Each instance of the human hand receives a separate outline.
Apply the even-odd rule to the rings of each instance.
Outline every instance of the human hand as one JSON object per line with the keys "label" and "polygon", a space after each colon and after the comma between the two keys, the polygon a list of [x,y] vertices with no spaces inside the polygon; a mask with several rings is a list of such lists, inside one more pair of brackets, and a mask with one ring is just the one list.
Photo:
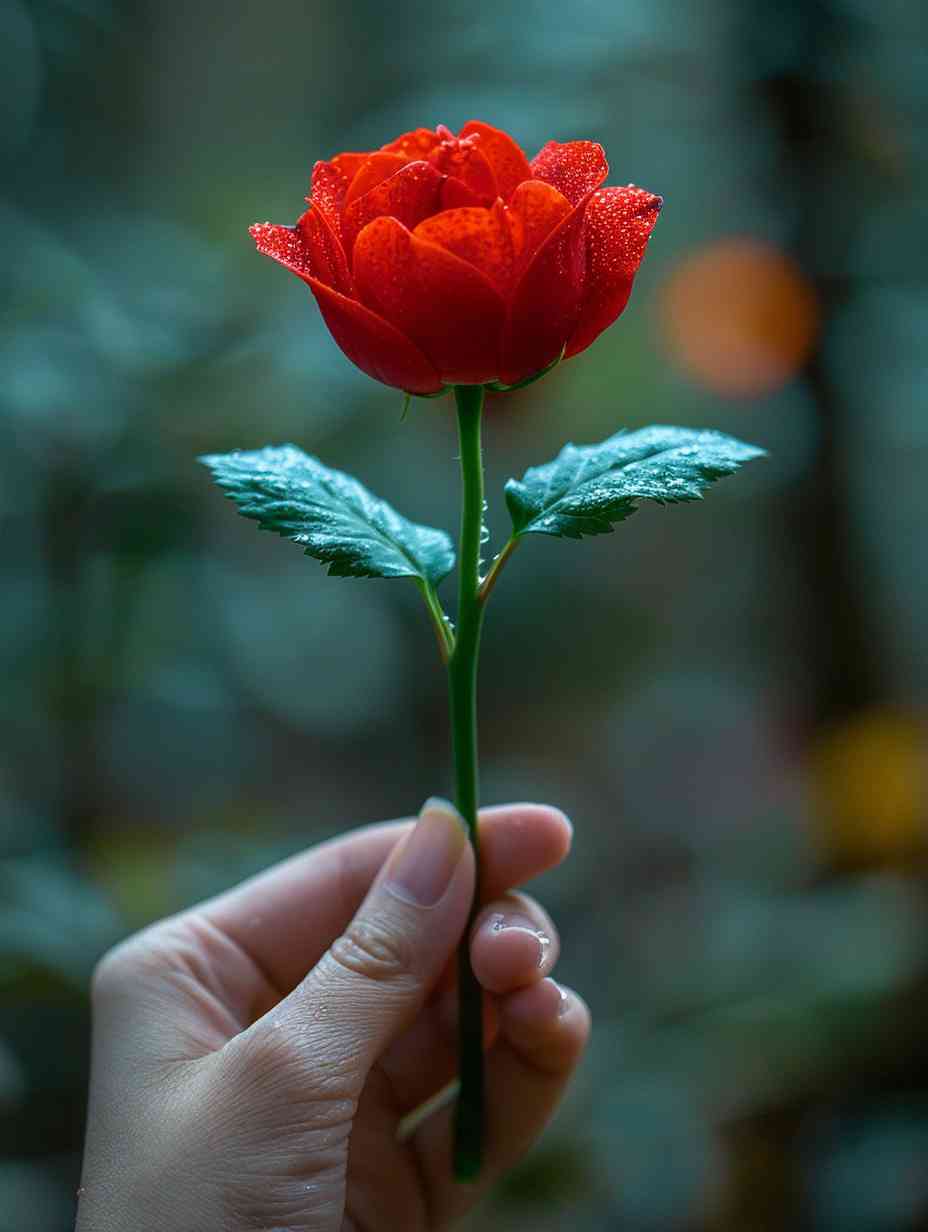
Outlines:
{"label": "human hand", "polygon": [[471,934],[472,967],[487,993],[486,1165],[476,1184],[459,1184],[451,1178],[452,1107],[433,1112],[403,1141],[400,1122],[453,1079],[456,1070],[454,952],[467,921],[475,866],[460,820],[449,804],[432,800],[417,821],[369,826],[318,846],[205,903],[132,936],[103,959],[94,980],[94,1037],[89,1119],[77,1232],[430,1232],[454,1221],[532,1144],[554,1111],[589,1035],[589,1013],[581,999],[548,979],[559,951],[556,930],[540,904],[510,888],[561,862],[570,847],[570,826],[561,813],[541,805],[512,805],[482,811],[480,833],[484,907]]}

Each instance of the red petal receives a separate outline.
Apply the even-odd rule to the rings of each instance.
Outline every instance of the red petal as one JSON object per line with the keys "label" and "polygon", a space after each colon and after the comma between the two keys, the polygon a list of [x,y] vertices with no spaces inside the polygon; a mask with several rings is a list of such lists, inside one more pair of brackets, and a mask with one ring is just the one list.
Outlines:
{"label": "red petal", "polygon": [[307,245],[313,274],[323,282],[339,292],[350,295],[354,292],[351,275],[340,240],[335,235],[324,214],[315,207],[311,207],[299,219],[297,226]]}
{"label": "red petal", "polygon": [[343,201],[343,208],[395,173],[407,164],[408,160],[400,154],[379,151],[370,155],[356,172],[348,188]]}
{"label": "red petal", "polygon": [[349,182],[334,162],[317,161],[312,172],[310,196],[306,200],[312,205],[320,210],[325,216],[336,236],[341,238],[341,207]]}
{"label": "red petal", "polygon": [[578,204],[586,194],[600,185],[608,173],[608,164],[602,146],[595,142],[581,141],[562,143],[551,141],[546,144],[531,162],[532,177],[553,185],[573,204]]}
{"label": "red petal", "polygon": [[423,221],[415,229],[413,234],[419,238],[438,245],[473,265],[493,283],[502,295],[506,295],[511,284],[513,265],[513,248],[505,208],[500,200],[491,208],[469,207],[446,210]]}
{"label": "red petal", "polygon": [[266,222],[252,225],[249,230],[259,252],[272,258],[301,277],[314,275],[310,250],[305,238],[298,228]]}
{"label": "red petal", "polygon": [[435,368],[417,346],[394,326],[356,300],[343,296],[315,280],[307,279],[331,334],[345,355],[363,371],[382,383],[415,394],[436,393],[442,388],[442,382]]}
{"label": "red petal", "polygon": [[441,141],[437,133],[427,128],[418,128],[400,136],[382,147],[382,151],[400,154],[408,161],[425,160]]}
{"label": "red petal", "polygon": [[640,188],[629,186],[602,189],[592,196],[586,210],[585,223],[587,258],[586,290],[579,317],[567,347],[566,356],[572,356],[585,349],[623,311],[631,292],[633,279],[643,257],[647,243],[660,211],[662,199]]}
{"label": "red petal", "polygon": [[457,178],[451,176],[444,179],[440,192],[440,205],[442,210],[486,205],[484,201],[465,184]]}
{"label": "red petal", "polygon": [[356,239],[353,270],[361,299],[410,338],[428,357],[446,383],[481,383],[495,378],[499,364],[499,342],[504,316],[503,302],[486,278],[469,264],[435,244],[416,237],[393,217],[381,217],[370,223]]}
{"label": "red petal", "polygon": [[267,223],[253,225],[250,230],[259,252],[269,256],[301,277],[311,276],[341,292],[351,293],[351,279],[341,245],[333,234],[324,217],[315,207],[311,207],[300,218],[295,228]]}
{"label": "red petal", "polygon": [[[358,302],[327,285],[314,273],[312,257],[303,229],[264,223],[249,228],[259,251],[283,264],[309,285],[316,299],[326,323],[336,342],[349,359],[370,376],[386,384],[415,393],[437,393],[442,384],[433,366],[413,343],[392,325]],[[301,223],[314,212],[308,211]]]}
{"label": "red petal", "polygon": [[539,180],[527,180],[516,189],[507,211],[508,216],[517,275],[523,269],[540,246],[557,225],[572,212],[573,206],[557,189]]}
{"label": "red petal", "polygon": [[495,175],[487,159],[477,145],[451,139],[436,147],[429,156],[429,162],[440,171],[463,182],[475,195],[479,203],[488,205],[499,195]]}
{"label": "red petal", "polygon": [[389,215],[411,229],[428,216],[438,210],[442,183],[442,175],[429,163],[418,161],[407,164],[394,174],[351,203],[345,210],[342,219],[343,242],[350,261],[355,241],[361,230],[369,223],[380,216]]}
{"label": "red petal", "polygon": [[331,165],[344,177],[346,184],[350,184],[359,170],[370,157],[373,151],[368,152],[347,152],[336,155],[331,161]]}
{"label": "red petal", "polygon": [[504,336],[500,380],[511,385],[539,371],[557,357],[574,330],[583,294],[586,264],[582,225],[587,199],[585,199],[556,226],[532,259],[519,282],[514,293]]}
{"label": "red petal", "polygon": [[507,202],[520,183],[531,178],[532,173],[525,155],[516,142],[505,132],[480,121],[469,121],[461,130],[459,135],[462,139],[475,134],[478,138],[478,148],[487,160],[495,175],[498,194]]}

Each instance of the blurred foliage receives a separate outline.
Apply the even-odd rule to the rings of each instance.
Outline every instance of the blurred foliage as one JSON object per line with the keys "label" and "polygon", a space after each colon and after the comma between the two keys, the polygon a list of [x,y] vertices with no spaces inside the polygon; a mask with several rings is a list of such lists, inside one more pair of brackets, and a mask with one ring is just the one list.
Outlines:
{"label": "blurred foliage", "polygon": [[89,970],[119,936],[350,824],[407,812],[450,781],[443,679],[413,586],[338,579],[235,517],[194,457],[289,440],[358,477],[416,521],[452,529],[457,519],[455,441],[446,402],[417,403],[402,423],[402,398],[356,373],[329,339],[305,289],[255,256],[245,226],[296,217],[315,157],[376,144],[415,124],[485,118],[514,132],[531,154],[547,138],[595,137],[607,146],[615,182],[636,181],[667,199],[627,315],[589,351],[528,390],[492,400],[487,427],[489,524],[498,545],[507,527],[501,484],[559,450],[652,422],[715,427],[768,448],[771,457],[694,509],[647,509],[613,537],[578,545],[527,542],[494,595],[481,678],[485,799],[543,797],[566,807],[578,825],[574,856],[540,888],[563,928],[563,976],[587,995],[598,1023],[588,1061],[559,1122],[479,1216],[506,1231],[621,1228],[634,1232],[915,1232],[928,1227],[928,937],[926,933],[928,574],[925,569],[928,327],[926,8],[912,0],[652,0],[449,4],[449,0],[249,5],[122,3],[117,0],[8,0],[0,12],[0,279],[0,487],[3,689],[0,693],[0,1230],[61,1232],[70,1226],[85,1109]]}

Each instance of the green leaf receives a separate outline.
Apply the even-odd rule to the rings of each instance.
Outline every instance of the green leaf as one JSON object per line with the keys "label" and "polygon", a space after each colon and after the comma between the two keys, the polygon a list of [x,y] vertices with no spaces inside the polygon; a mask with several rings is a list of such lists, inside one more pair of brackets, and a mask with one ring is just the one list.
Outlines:
{"label": "green leaf", "polygon": [[374,495],[352,476],[327,467],[292,444],[200,458],[244,516],[257,520],[261,529],[273,531],[304,546],[306,554],[329,564],[329,573],[337,576],[380,577],[409,576],[433,587],[452,571],[455,557],[452,542],[446,532],[412,523]]}
{"label": "green leaf", "polygon": [[582,446],[567,444],[552,462],[527,470],[521,481],[510,479],[504,490],[516,537],[530,532],[573,538],[611,532],[613,524],[630,516],[643,498],[666,504],[697,500],[712,482],[737,470],[745,462],[764,455],[764,450],[718,432],[667,426],[653,426],[632,432],[619,432],[599,444]]}

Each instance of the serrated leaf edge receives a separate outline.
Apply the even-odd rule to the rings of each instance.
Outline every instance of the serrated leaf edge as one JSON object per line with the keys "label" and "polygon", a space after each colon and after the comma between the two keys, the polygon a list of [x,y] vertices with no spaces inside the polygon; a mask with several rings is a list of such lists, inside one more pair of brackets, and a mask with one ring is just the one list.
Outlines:
{"label": "serrated leaf edge", "polygon": [[[583,529],[552,528],[533,524],[551,516],[556,510],[559,503],[576,494],[580,487],[589,480],[577,477],[569,490],[541,514],[534,515],[523,527],[517,527],[512,497],[525,483],[525,478],[531,471],[556,464],[568,450],[595,449],[644,429],[621,429],[601,442],[578,447],[574,442],[566,442],[550,462],[527,468],[521,480],[510,478],[504,486],[504,495],[513,525],[513,539],[518,539],[527,534],[536,533],[575,539],[614,532],[615,525],[629,517],[640,509],[640,502],[648,500],[661,505],[696,502],[705,499],[702,491],[672,496],[629,496],[623,499],[628,502],[616,516],[586,515],[591,525]],[[746,454],[733,462],[731,469],[724,470],[708,480],[709,483],[736,472],[747,462],[766,456],[768,451],[715,429],[683,429],[695,434],[706,433],[737,445]],[[631,466],[660,457],[661,452],[671,453],[686,446],[681,443],[625,465]],[[553,468],[540,501],[545,501],[555,477]],[[591,454],[583,459],[579,476],[595,455]],[[584,515],[562,514],[581,522]],[[653,428],[670,428],[676,425],[649,425]],[[618,467],[610,467],[601,474],[606,475]]]}
{"label": "serrated leaf edge", "polygon": [[379,528],[364,520],[347,501],[342,505],[350,518],[368,533],[373,533],[384,545],[400,554],[411,565],[412,572],[405,574],[385,574],[359,568],[350,568],[341,572],[338,560],[328,560],[310,547],[304,547],[304,554],[325,564],[327,575],[340,577],[383,578],[407,576],[433,587],[438,585],[453,571],[455,560],[453,540],[444,530],[413,522],[397,511],[382,498],[369,491],[361,481],[348,473],[326,465],[317,456],[309,454],[296,445],[286,443],[254,450],[233,450],[226,454],[203,454],[196,459],[207,468],[225,497],[233,502],[240,513],[257,523],[259,530],[268,531],[303,547],[303,541],[293,535],[280,531],[273,523],[262,517],[252,517],[234,495],[235,482],[221,478],[216,474],[216,464],[237,456],[262,453],[268,450],[292,449],[328,473],[345,479],[359,486],[376,501],[385,506],[417,530],[426,530],[444,536],[450,546],[452,560],[447,572],[436,578],[424,574],[418,564],[403,545],[390,538]]}

